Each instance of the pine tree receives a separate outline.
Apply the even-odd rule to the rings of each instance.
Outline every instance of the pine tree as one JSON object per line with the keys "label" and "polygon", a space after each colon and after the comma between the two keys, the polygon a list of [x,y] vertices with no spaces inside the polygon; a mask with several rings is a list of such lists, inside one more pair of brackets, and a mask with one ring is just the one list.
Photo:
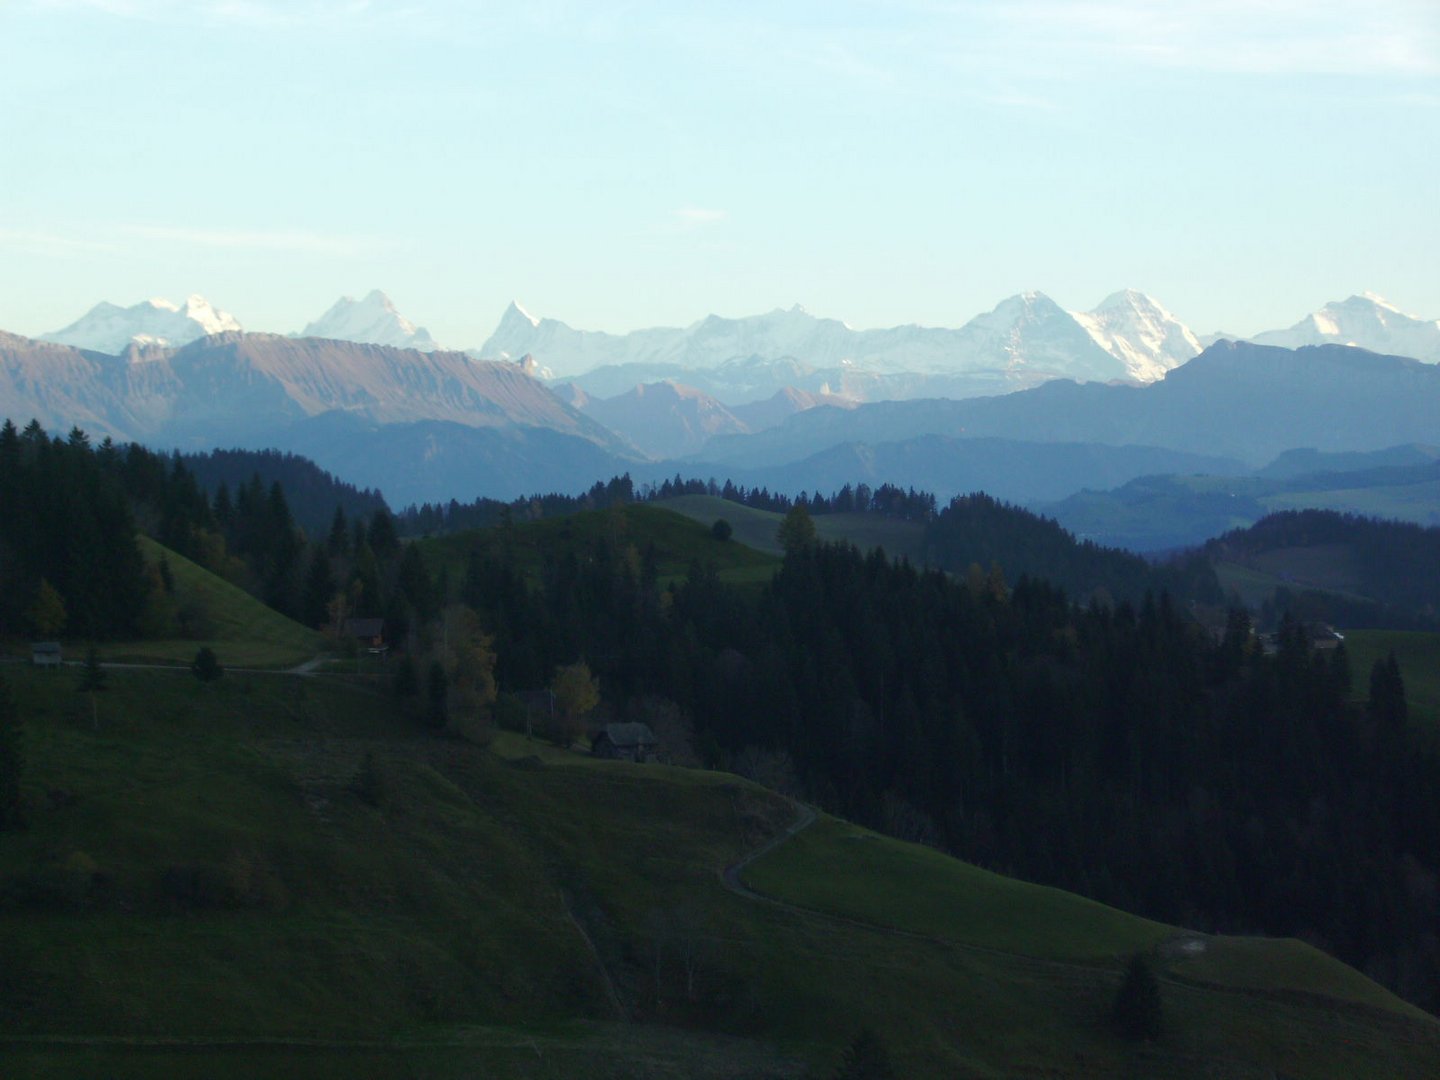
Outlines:
{"label": "pine tree", "polygon": [[788,513],[777,530],[776,539],[787,555],[803,550],[815,543],[817,535],[814,523],[806,506],[798,501]]}
{"label": "pine tree", "polygon": [[327,539],[327,551],[333,557],[339,557],[348,553],[350,549],[349,536],[349,528],[343,508],[337,504]]}
{"label": "pine tree", "polygon": [[322,627],[327,620],[329,604],[334,594],[336,586],[329,557],[325,547],[317,545],[313,549],[310,565],[303,586],[301,615],[306,625],[315,628]]}

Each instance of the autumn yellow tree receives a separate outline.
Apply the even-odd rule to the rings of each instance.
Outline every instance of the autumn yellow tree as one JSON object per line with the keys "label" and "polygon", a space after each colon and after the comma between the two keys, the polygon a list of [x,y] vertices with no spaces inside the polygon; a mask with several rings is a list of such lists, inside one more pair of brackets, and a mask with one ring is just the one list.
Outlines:
{"label": "autumn yellow tree", "polygon": [[479,742],[488,741],[492,708],[497,692],[494,671],[497,657],[493,647],[493,636],[484,633],[478,615],[468,607],[458,605],[447,610],[444,615],[443,646],[446,652],[445,665],[448,682],[447,710],[450,728],[468,739]]}
{"label": "autumn yellow tree", "polygon": [[585,718],[600,702],[600,687],[584,659],[574,663],[557,667],[550,688],[554,696],[554,717],[550,737],[559,746],[568,747],[584,732]]}
{"label": "autumn yellow tree", "polygon": [[42,638],[57,637],[64,628],[67,620],[67,612],[61,595],[46,580],[42,578],[37,589],[35,599],[26,614],[35,632]]}

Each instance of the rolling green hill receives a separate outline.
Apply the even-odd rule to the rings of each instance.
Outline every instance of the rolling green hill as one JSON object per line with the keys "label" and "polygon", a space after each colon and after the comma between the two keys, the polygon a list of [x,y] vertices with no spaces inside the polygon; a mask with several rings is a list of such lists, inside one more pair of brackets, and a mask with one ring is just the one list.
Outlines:
{"label": "rolling green hill", "polygon": [[[847,541],[866,551],[880,546],[892,557],[903,556],[918,564],[924,562],[924,526],[920,523],[888,518],[876,514],[856,513],[818,514],[814,519],[817,535],[824,541]],[[735,539],[748,546],[775,556],[782,555],[782,549],[776,538],[776,532],[785,515],[757,509],[710,495],[685,495],[659,501],[654,504],[691,518],[708,527],[721,518],[732,524]]]}
{"label": "rolling green hill", "polygon": [[[5,671],[23,715],[29,828],[0,840],[0,1074],[140,1076],[710,1077],[826,1075],[860,1026],[882,1032],[903,1076],[1422,1076],[1440,1072],[1440,1025],[1307,945],[1195,937],[1050,889],[1028,886],[824,817],[747,868],[744,880],[769,900],[727,890],[719,872],[793,821],[792,804],[729,774],[589,761],[503,735],[489,748],[423,734],[385,696],[322,678],[235,674],[205,685],[178,671],[112,670],[96,726],[72,672]],[[1158,945],[1169,1030],[1156,1044],[1122,1043],[1103,1023],[1125,953]]]}
{"label": "rolling green hill", "polygon": [[177,611],[189,607],[198,612],[203,631],[190,638],[169,637],[151,640],[110,643],[99,648],[103,660],[132,662],[189,663],[201,645],[213,647],[223,664],[245,667],[289,667],[315,656],[325,645],[320,635],[282,615],[233,584],[143,535],[137,538],[146,563],[157,564],[163,554],[170,567],[175,585],[173,604]]}
{"label": "rolling green hill", "polygon": [[466,532],[420,541],[433,568],[445,567],[455,580],[462,579],[470,551],[509,549],[519,567],[535,580],[546,560],[558,558],[594,540],[606,539],[619,550],[633,549],[636,567],[647,546],[653,545],[660,580],[683,579],[693,561],[715,566],[720,580],[735,583],[750,583],[768,580],[779,560],[742,542],[721,541],[687,516],[658,504],[636,503],[597,512],[576,514],[512,526]]}

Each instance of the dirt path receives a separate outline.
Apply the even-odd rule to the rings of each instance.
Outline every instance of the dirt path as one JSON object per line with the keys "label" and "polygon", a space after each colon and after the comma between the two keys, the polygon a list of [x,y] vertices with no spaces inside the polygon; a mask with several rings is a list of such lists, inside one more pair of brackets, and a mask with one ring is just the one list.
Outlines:
{"label": "dirt path", "polygon": [[589,933],[574,912],[568,898],[562,891],[561,900],[567,916],[583,940],[594,961],[618,1019],[624,1022],[628,1022],[632,1019],[623,1003],[613,979],[599,951]]}
{"label": "dirt path", "polygon": [[722,884],[730,891],[751,900],[768,903],[800,912],[805,910],[755,891],[744,884],[740,877],[741,872],[753,862],[772,851],[818,820],[816,812],[810,805],[796,801],[796,818],[788,827],[739,860],[723,868],[720,874]]}
{"label": "dirt path", "polygon": [[[242,674],[281,675],[308,677],[313,676],[320,665],[330,658],[329,654],[320,654],[292,667],[286,668],[253,668],[224,665],[224,672]],[[118,661],[101,661],[99,665],[102,669],[189,671],[190,665],[182,663],[149,663]],[[75,668],[86,666],[84,660],[64,660],[60,666]],[[7,657],[4,662],[22,664],[23,660]]]}

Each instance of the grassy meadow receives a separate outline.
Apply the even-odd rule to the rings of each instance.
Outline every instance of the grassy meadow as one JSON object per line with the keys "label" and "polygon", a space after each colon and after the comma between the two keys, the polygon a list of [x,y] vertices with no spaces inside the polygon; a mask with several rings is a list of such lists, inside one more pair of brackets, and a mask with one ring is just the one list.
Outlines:
{"label": "grassy meadow", "polygon": [[[104,661],[140,663],[189,664],[201,646],[207,645],[215,651],[222,665],[255,668],[287,668],[312,658],[326,646],[321,635],[275,611],[245,591],[147,537],[137,537],[145,562],[156,567],[163,553],[174,580],[173,606],[178,609],[188,605],[204,613],[201,622],[208,624],[205,631],[191,638],[172,637],[104,643],[97,650]],[[68,658],[83,658],[83,646],[78,643],[67,649]]]}
{"label": "grassy meadow", "polygon": [[[825,541],[848,541],[863,550],[881,547],[892,557],[903,556],[918,564],[924,561],[924,527],[919,523],[885,518],[877,515],[856,513],[818,515],[813,518],[818,536]],[[734,539],[749,547],[779,557],[784,553],[775,537],[785,515],[757,509],[709,495],[685,495],[659,501],[652,505],[672,510],[709,527],[719,518],[728,521],[734,530]]]}
{"label": "grassy meadow", "polygon": [[386,694],[327,678],[235,673],[205,685],[181,671],[112,669],[94,715],[73,670],[43,672],[11,664],[5,672],[23,716],[29,827],[0,843],[0,1076],[214,1076],[775,1077],[825,1075],[859,1026],[883,1032],[904,1075],[1409,1076],[1440,1071],[1440,1026],[1308,946],[1210,939],[1202,958],[1164,960],[1168,1034],[1138,1048],[1117,1039],[1103,1022],[1126,954],[1175,940],[1179,931],[1056,891],[1023,884],[825,817],[751,866],[745,880],[780,904],[727,892],[719,871],[793,820],[791,804],[730,774],[596,761],[501,732],[488,747],[427,734]]}
{"label": "grassy meadow", "polygon": [[767,582],[778,565],[778,558],[753,548],[737,535],[738,542],[717,540],[711,533],[708,525],[657,504],[636,503],[595,513],[581,514],[418,541],[433,571],[444,567],[453,580],[462,580],[471,550],[506,550],[513,553],[521,570],[536,582],[547,560],[557,558],[583,544],[604,538],[631,560],[638,573],[643,549],[653,543],[661,583],[684,579],[692,562],[714,566],[721,581],[739,584]]}
{"label": "grassy meadow", "polygon": [[1350,656],[1355,700],[1362,700],[1368,692],[1369,674],[1376,660],[1383,659],[1393,650],[1405,685],[1407,701],[1412,721],[1429,725],[1432,730],[1440,731],[1440,633],[1375,630],[1354,630],[1346,633],[1346,646]]}

